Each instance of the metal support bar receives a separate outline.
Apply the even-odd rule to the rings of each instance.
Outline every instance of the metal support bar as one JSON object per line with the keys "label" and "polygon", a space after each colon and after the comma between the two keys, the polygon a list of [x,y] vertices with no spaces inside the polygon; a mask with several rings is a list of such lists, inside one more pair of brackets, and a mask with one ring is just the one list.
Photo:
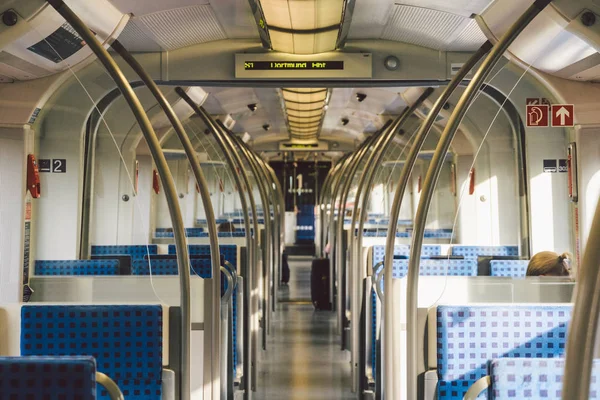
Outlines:
{"label": "metal support bar", "polygon": [[[346,267],[351,269],[351,278],[352,285],[351,289],[352,297],[351,312],[353,316],[352,321],[352,357],[355,368],[353,376],[360,394],[366,388],[362,387],[363,379],[359,376],[358,365],[360,365],[359,342],[358,332],[360,328],[358,319],[354,318],[362,301],[362,292],[359,287],[366,272],[361,273],[362,263],[362,234],[367,213],[368,203],[370,199],[370,188],[375,174],[376,168],[381,162],[396,134],[409,118],[435,90],[428,87],[411,106],[406,108],[401,115],[394,123],[387,134],[383,137],[379,144],[370,155],[365,164],[372,167],[364,169],[360,178],[355,199],[352,220],[350,227],[352,239],[349,244],[350,265]],[[358,221],[358,236],[355,232],[354,227]]]}
{"label": "metal support bar", "polygon": [[[265,223],[264,222],[265,231],[265,242],[261,246],[264,251],[265,257],[262,264],[263,272],[263,322],[262,348],[266,351],[267,334],[270,330],[271,313],[270,300],[271,266],[270,245],[271,227],[269,218],[264,217]],[[255,163],[254,159],[239,142],[234,134],[219,120],[216,121],[222,131],[227,135],[230,140],[234,150],[238,147],[240,159],[244,158],[250,167],[251,172],[255,179],[263,207],[263,215],[270,214],[269,197],[264,186],[265,181]],[[252,217],[258,221],[258,216],[256,212]]]}
{"label": "metal support bar", "polygon": [[[343,302],[341,296],[343,289],[343,277],[342,272],[339,267],[339,263],[341,255],[341,247],[338,252],[338,241],[341,241],[341,235],[343,234],[344,210],[343,203],[345,202],[343,194],[348,191],[359,164],[368,151],[373,141],[387,129],[392,121],[388,121],[381,130],[364,141],[357,151],[347,159],[341,167],[333,186],[332,195],[332,203],[328,233],[330,246],[331,269],[336,272],[335,279],[337,283],[338,293],[337,306],[338,328],[338,334],[343,334],[344,325]],[[341,194],[340,205],[338,213],[338,223],[342,223],[342,233],[333,231],[339,229],[335,222],[335,206],[341,189]],[[334,279],[330,279],[330,290],[333,290]],[[345,349],[342,342],[342,350]]]}
{"label": "metal support bar", "polygon": [[582,262],[579,271],[579,279],[576,287],[575,302],[569,330],[566,352],[566,362],[563,382],[562,400],[581,400],[588,399],[590,387],[592,366],[596,343],[600,308],[600,292],[598,288],[600,284],[600,200],[595,213]]}
{"label": "metal support bar", "polygon": [[211,366],[204,369],[204,384],[212,386],[212,397],[224,399],[227,394],[218,392],[219,387],[221,354],[219,354],[221,333],[220,332],[220,302],[219,302],[221,286],[220,277],[220,253],[215,215],[206,179],[202,170],[196,153],[188,135],[167,99],[152,78],[143,68],[139,62],[116,40],[110,45],[127,63],[142,80],[155,98],[171,124],[184,149],[187,158],[192,170],[199,189],[202,203],[206,216],[210,244],[212,277],[211,281],[212,304],[205,304],[205,315],[210,315],[211,325],[211,330],[204,333],[210,336],[205,339],[204,352],[210,354]]}
{"label": "metal support bar", "polygon": [[255,386],[256,340],[256,333],[258,328],[258,324],[256,320],[257,300],[254,294],[254,275],[257,264],[255,256],[255,249],[256,235],[251,235],[248,200],[243,191],[242,180],[236,170],[236,163],[230,149],[222,138],[217,126],[209,115],[190,98],[184,90],[178,87],[175,92],[189,105],[199,118],[201,118],[208,128],[212,132],[219,147],[223,153],[232,173],[235,182],[239,189],[240,199],[244,216],[244,222],[246,233],[246,245],[248,249],[249,258],[247,271],[247,276],[244,276],[244,293],[245,297],[243,315],[248,318],[248,323],[244,323],[243,341],[244,345],[244,399],[247,400],[252,398],[251,391],[255,390]]}
{"label": "metal support bar", "polygon": [[119,387],[110,377],[105,374],[101,372],[96,371],[95,375],[96,383],[100,385],[106,389],[111,400],[124,400],[124,397]]}
{"label": "metal support bar", "polygon": [[137,121],[144,136],[156,165],[157,171],[163,185],[172,222],[178,262],[181,267],[179,277],[180,281],[181,335],[180,373],[181,399],[190,400],[190,349],[191,327],[190,292],[190,266],[184,226],[181,212],[173,178],[151,123],[134,91],[114,60],[90,30],[68,6],[61,0],[46,0],[63,17],[82,38],[98,58],[123,94]]}
{"label": "metal support bar", "polygon": [[[427,173],[420,199],[415,220],[408,272],[407,287],[407,398],[417,398],[418,352],[418,328],[417,324],[418,288],[420,257],[426,221],[429,208],[446,154],[463,118],[481,86],[510,45],[530,22],[549,4],[551,0],[538,0],[519,18],[496,44],[486,58],[466,89],[456,107],[441,137]],[[392,298],[389,292],[386,298]]]}
{"label": "metal support bar", "polygon": [[[404,195],[419,154],[432,127],[437,117],[460,83],[481,59],[490,51],[492,44],[488,41],[481,47],[461,69],[434,104],[430,112],[416,135],[399,178],[389,216],[389,221],[386,244],[385,260],[393,260],[396,235],[398,221]],[[393,321],[392,300],[382,300],[384,318],[391,323],[384,324],[386,343],[390,343],[389,351],[383,353],[383,371],[390,371],[389,376],[393,376],[392,342],[393,334]],[[392,278],[393,268],[393,261],[385,264],[385,274]],[[392,279],[388,279],[384,284],[386,293],[392,293]],[[392,394],[393,379],[388,379],[386,389]]]}

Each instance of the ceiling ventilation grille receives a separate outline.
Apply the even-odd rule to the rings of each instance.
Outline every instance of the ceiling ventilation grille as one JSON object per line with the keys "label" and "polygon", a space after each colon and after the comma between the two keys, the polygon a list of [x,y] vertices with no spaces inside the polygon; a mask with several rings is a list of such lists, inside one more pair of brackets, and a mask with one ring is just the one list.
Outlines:
{"label": "ceiling ventilation grille", "polygon": [[472,19],[469,23],[453,42],[445,50],[454,51],[475,51],[485,43],[487,39],[485,35],[479,26],[476,20]]}
{"label": "ceiling ventilation grille", "polygon": [[228,39],[210,5],[200,5],[189,7],[169,10],[143,16],[138,19],[147,30],[151,33],[158,44],[167,50],[172,50],[200,43]]}
{"label": "ceiling ventilation grille", "polygon": [[143,28],[140,27],[141,23],[137,17],[130,19],[120,36],[117,38],[122,45],[131,52],[159,52],[163,50],[159,44],[152,39],[149,35],[145,33]]}

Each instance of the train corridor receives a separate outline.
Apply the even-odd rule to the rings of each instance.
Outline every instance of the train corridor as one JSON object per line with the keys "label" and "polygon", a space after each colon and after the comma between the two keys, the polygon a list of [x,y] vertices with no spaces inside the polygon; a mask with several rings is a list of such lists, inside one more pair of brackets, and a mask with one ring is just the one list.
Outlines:
{"label": "train corridor", "polygon": [[341,351],[336,329],[336,317],[334,312],[315,312],[310,300],[310,267],[312,259],[308,257],[290,256],[289,260],[291,275],[289,287],[281,287],[278,311],[274,316],[271,334],[266,352],[262,352],[255,398],[261,400],[351,399],[356,398],[351,392],[349,353]]}

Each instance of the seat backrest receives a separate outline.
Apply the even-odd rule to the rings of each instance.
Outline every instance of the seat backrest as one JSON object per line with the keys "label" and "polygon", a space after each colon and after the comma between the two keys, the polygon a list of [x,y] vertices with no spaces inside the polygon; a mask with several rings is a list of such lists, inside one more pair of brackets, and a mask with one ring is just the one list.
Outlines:
{"label": "seat backrest", "polygon": [[[422,248],[421,255],[426,257],[431,256],[441,255],[441,245],[423,245]],[[373,253],[372,251],[373,259],[373,266],[380,262],[384,260],[385,254],[385,246],[381,245],[373,246]],[[394,255],[399,256],[410,256],[410,245],[396,245],[394,248]]]}
{"label": "seat backrest", "polygon": [[[21,310],[21,354],[25,356],[54,356],[77,355],[93,356],[96,360],[98,370],[106,374],[114,380],[128,400],[158,400],[162,396],[163,310],[161,305],[24,305]],[[99,390],[99,399],[109,399],[105,390]]]}
{"label": "seat backrest", "polygon": [[[159,259],[151,258],[151,260],[145,259],[137,259],[132,261],[132,275],[159,275],[178,275],[178,266],[177,259]],[[204,259],[190,258],[190,274],[193,276],[198,276],[205,279],[211,278],[212,276],[211,259]]]}
{"label": "seat backrest", "polygon": [[90,400],[96,399],[96,364],[93,357],[77,356],[73,357],[0,357],[0,398],[7,399],[45,400],[49,399]]}
{"label": "seat backrest", "polygon": [[466,258],[471,257],[477,258],[479,256],[518,256],[518,246],[453,246],[451,249],[451,254],[454,255],[464,256]]}
{"label": "seat backrest", "polygon": [[[462,259],[458,260],[454,259],[420,259],[419,274],[423,276],[477,276],[477,261],[474,259]],[[408,272],[408,266],[409,260],[403,259],[398,260],[394,260],[393,267],[393,277],[397,279],[405,277]]]}
{"label": "seat backrest", "polygon": [[104,255],[108,254],[112,255],[117,254],[122,254],[131,255],[132,260],[137,259],[143,259],[146,254],[158,254],[158,249],[157,245],[93,245],[91,249],[91,254],[96,255]]}
{"label": "seat backrest", "polygon": [[[232,265],[237,266],[237,245],[231,244],[219,245],[219,246],[220,253],[224,256],[225,260],[230,262]],[[190,255],[210,255],[210,245],[206,244],[200,244],[198,245],[188,245],[188,250]],[[168,250],[168,254],[176,254],[176,249],[175,245],[169,245]],[[231,233],[226,233],[229,235]]]}
{"label": "seat backrest", "polygon": [[490,260],[490,266],[491,276],[502,277],[525,277],[528,268],[529,260]]}
{"label": "seat backrest", "polygon": [[118,260],[114,259],[105,259],[103,260],[35,260],[35,275],[42,276],[71,275],[120,275],[120,264]]}
{"label": "seat backrest", "polygon": [[[486,305],[438,306],[436,316],[436,333],[438,385],[438,400],[461,399],[472,384],[487,374],[487,365],[490,360],[498,358],[547,358],[560,357],[564,354],[567,331],[572,309],[572,305],[547,305],[539,304],[511,305]],[[480,398],[487,398],[487,393],[481,393]]]}
{"label": "seat backrest", "polygon": [[[530,399],[561,399],[565,364],[564,359],[555,359],[533,358],[531,359],[495,359],[490,362],[489,371],[491,380],[490,399],[497,400]],[[600,399],[600,360],[594,360],[589,399]]]}

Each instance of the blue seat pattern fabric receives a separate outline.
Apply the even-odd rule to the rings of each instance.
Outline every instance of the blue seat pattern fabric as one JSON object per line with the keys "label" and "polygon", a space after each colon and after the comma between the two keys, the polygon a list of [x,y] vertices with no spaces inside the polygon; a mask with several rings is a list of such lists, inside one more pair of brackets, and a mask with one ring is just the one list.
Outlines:
{"label": "blue seat pattern fabric", "polygon": [[8,400],[45,400],[50,399],[73,400],[91,400],[96,399],[96,365],[93,357],[0,357],[0,398]]}
{"label": "blue seat pattern fabric", "polygon": [[[151,259],[151,265],[148,259],[132,260],[132,275],[150,275],[150,271],[154,275],[178,275],[178,264],[176,259]],[[207,259],[198,259],[190,258],[190,274],[206,279],[212,278],[212,273],[211,260]]]}
{"label": "blue seat pattern fabric", "polygon": [[35,275],[42,276],[69,276],[73,275],[84,276],[105,275],[103,276],[114,275],[119,275],[120,271],[120,264],[118,260],[100,259],[95,260],[35,260]]}
{"label": "blue seat pattern fabric", "polygon": [[[550,358],[563,356],[565,348],[568,328],[572,307],[568,305],[561,306],[533,304],[529,305],[503,305],[437,306],[437,346],[438,400],[462,399],[469,387],[476,381],[487,374],[488,361],[498,358]],[[487,390],[477,398],[487,399]]]}
{"label": "blue seat pattern fabric", "polygon": [[[477,261],[473,259],[465,259],[461,260],[451,259],[420,259],[419,275],[424,276],[477,276]],[[393,265],[393,277],[396,279],[402,278],[406,276],[408,271],[408,264],[409,260],[394,260]]]}
{"label": "blue seat pattern fabric", "polygon": [[[217,218],[216,221],[217,226],[219,224],[225,223],[230,221],[226,218]],[[196,223],[200,225],[201,224],[207,224],[207,220],[205,219],[198,219],[197,218]]]}
{"label": "blue seat pattern fabric", "polygon": [[[441,254],[441,245],[423,245],[422,248],[421,255],[425,257],[432,256],[437,256]],[[385,254],[385,246],[381,245],[373,246],[373,261],[372,259],[373,266],[382,261],[383,261]],[[399,256],[410,256],[410,245],[397,245],[394,249],[394,255]]]}
{"label": "blue seat pattern fabric", "polygon": [[472,257],[476,258],[479,256],[518,256],[518,246],[453,246],[451,249],[451,254],[454,255],[468,257]]}
{"label": "blue seat pattern fabric", "polygon": [[[535,358],[531,359],[500,359],[492,360],[489,367],[489,373],[492,381],[490,398],[494,400],[508,400],[525,399],[538,400],[562,398],[562,386],[565,364],[564,359],[552,359]],[[600,399],[600,360],[594,360],[590,390],[589,399]]]}
{"label": "blue seat pattern fabric", "polygon": [[[116,382],[127,400],[160,400],[162,392],[162,346],[163,334],[162,307],[158,305],[34,305],[21,307],[21,354],[27,356],[67,356],[80,355],[93,356],[96,360],[98,370],[106,374]],[[108,394],[102,388],[97,395],[101,399],[109,399]]]}
{"label": "blue seat pattern fabric", "polygon": [[371,343],[372,365],[372,370],[373,378],[376,379],[377,377],[377,368],[376,370],[377,362],[377,309],[377,294],[375,290],[371,289],[372,314],[371,323],[371,334],[372,339]]}
{"label": "blue seat pattern fabric", "polygon": [[[172,228],[156,228],[155,233],[155,238],[169,238],[174,237],[174,234]],[[185,232],[187,237],[203,237],[204,232],[204,228],[185,228]]]}
{"label": "blue seat pattern fabric", "polygon": [[131,255],[132,260],[137,259],[143,259],[146,254],[154,255],[158,253],[157,245],[93,245],[91,251],[91,255],[117,255],[115,254]]}
{"label": "blue seat pattern fabric", "polygon": [[525,277],[528,268],[529,260],[491,260],[490,263],[491,276],[502,277]]}

